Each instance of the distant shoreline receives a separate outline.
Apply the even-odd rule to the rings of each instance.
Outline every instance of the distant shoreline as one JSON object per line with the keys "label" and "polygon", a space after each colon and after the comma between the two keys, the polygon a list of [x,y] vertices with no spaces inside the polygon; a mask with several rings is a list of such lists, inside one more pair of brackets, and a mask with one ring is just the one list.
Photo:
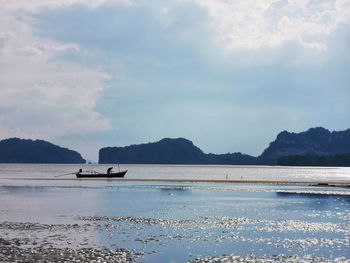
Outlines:
{"label": "distant shoreline", "polygon": [[246,184],[260,184],[283,185],[306,185],[311,186],[334,187],[338,186],[343,187],[350,187],[350,181],[302,181],[280,180],[242,180],[220,179],[165,179],[151,178],[147,179],[137,178],[102,178],[104,179],[96,178],[86,178],[82,179],[72,178],[3,178],[1,179],[20,180],[35,180],[72,181],[109,181],[132,182],[158,182],[181,183],[223,183]]}

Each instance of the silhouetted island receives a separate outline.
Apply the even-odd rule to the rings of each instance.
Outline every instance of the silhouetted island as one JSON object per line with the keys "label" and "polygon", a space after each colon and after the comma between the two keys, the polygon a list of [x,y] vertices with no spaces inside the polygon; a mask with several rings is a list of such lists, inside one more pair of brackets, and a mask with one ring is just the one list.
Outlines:
{"label": "silhouetted island", "polygon": [[220,155],[212,154],[206,154],[189,140],[182,138],[171,139],[169,138],[164,138],[158,142],[120,147],[108,147],[100,149],[99,154],[99,163],[122,163],[145,164],[238,164],[244,165],[249,164],[253,164],[257,161],[255,157],[238,153],[218,154]]}
{"label": "silhouetted island", "polygon": [[[238,152],[234,153],[220,154],[205,153],[190,141],[183,138],[172,139],[168,138],[163,139],[157,142],[121,147],[106,147],[99,150],[99,163],[103,164],[110,163],[149,164],[216,164],[239,165],[288,165],[292,165],[290,159],[279,159],[288,156],[300,156],[297,163],[301,163],[301,158],[310,159],[309,155],[316,156],[327,156],[350,153],[350,129],[343,131],[330,131],[320,127],[316,127],[300,133],[292,133],[285,131],[279,133],[275,141],[271,142],[261,155],[257,157],[244,154]],[[346,159],[336,157],[338,166],[348,166]],[[322,157],[314,165],[322,166],[327,164],[322,164]]]}
{"label": "silhouetted island", "polygon": [[58,146],[43,140],[36,140],[13,138],[0,141],[0,163],[85,163],[85,161],[78,152],[64,148]]}
{"label": "silhouetted island", "polygon": [[262,163],[267,164],[276,164],[281,157],[298,155],[299,156],[328,156],[340,154],[350,153],[350,129],[342,131],[335,131],[331,132],[325,128],[319,127],[312,128],[304,132],[296,133],[292,133],[285,131],[279,133],[275,141],[271,142],[268,148],[265,149],[259,158]]}
{"label": "silhouetted island", "polygon": [[[189,140],[182,138],[172,139],[168,137],[157,142],[121,147],[106,147],[99,150],[99,163],[104,164],[108,163],[151,164],[202,164],[251,165],[288,165],[307,166],[311,165],[316,166],[349,166],[350,144],[350,129],[342,131],[330,131],[321,127],[316,127],[300,133],[293,133],[286,131],[279,133],[274,141],[270,143],[260,156],[256,157],[238,152],[222,154],[205,153]],[[78,152],[63,148],[42,140],[30,140],[15,138],[0,140],[0,163],[85,163],[85,161]]]}

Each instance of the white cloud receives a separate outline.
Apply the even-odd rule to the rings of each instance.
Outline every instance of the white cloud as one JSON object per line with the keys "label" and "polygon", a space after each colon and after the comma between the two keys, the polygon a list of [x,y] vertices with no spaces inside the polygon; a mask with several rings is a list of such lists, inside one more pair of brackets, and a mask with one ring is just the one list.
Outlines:
{"label": "white cloud", "polygon": [[[62,43],[46,38],[33,36],[30,18],[22,12],[18,14],[15,8],[26,7],[26,1],[1,1],[0,18],[0,125],[0,137],[17,136],[50,139],[70,133],[81,133],[110,130],[109,120],[95,111],[96,102],[103,89],[103,81],[109,78],[106,74],[56,59],[57,56],[66,52],[79,52],[79,47],[73,43]],[[41,5],[45,1],[31,1],[32,5]]]}
{"label": "white cloud", "polygon": [[198,5],[207,10],[210,21],[210,25],[221,41],[229,49],[256,49],[268,47],[279,47],[287,42],[294,41],[307,48],[315,49],[323,52],[327,47],[323,40],[340,25],[345,23],[350,24],[350,1],[346,0],[331,0],[327,1],[301,0],[238,0],[234,1],[224,0],[195,0]]}
{"label": "white cloud", "polygon": [[82,4],[91,8],[95,8],[101,5],[106,3],[111,4],[117,3],[118,4],[132,4],[132,0],[48,0],[29,0],[31,1],[25,0],[0,0],[0,5],[3,10],[12,11],[22,10],[29,11],[36,11],[41,8],[50,8],[67,7],[76,4]]}

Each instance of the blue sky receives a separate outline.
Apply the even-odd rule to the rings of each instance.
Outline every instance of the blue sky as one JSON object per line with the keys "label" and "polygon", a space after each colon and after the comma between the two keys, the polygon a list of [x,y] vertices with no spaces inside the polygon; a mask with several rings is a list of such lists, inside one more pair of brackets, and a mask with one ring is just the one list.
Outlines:
{"label": "blue sky", "polygon": [[297,132],[316,126],[322,126],[331,130],[342,130],[350,127],[350,55],[350,2],[346,0],[265,0],[210,1],[206,0],[134,1],[130,0],[72,0],[52,1],[35,0],[31,1],[0,1],[0,87],[2,94],[0,101],[0,137],[41,138],[80,151],[86,158],[97,160],[98,149],[103,146],[119,146],[159,140],[164,137],[184,137],[190,139],[205,152],[223,153],[239,151],[257,156],[282,129]]}

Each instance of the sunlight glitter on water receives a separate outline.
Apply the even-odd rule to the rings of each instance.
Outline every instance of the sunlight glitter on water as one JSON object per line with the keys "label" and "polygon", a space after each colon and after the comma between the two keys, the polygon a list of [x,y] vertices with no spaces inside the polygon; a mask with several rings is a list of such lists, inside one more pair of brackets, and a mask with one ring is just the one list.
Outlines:
{"label": "sunlight glitter on water", "polygon": [[[142,262],[229,262],[233,261],[268,262],[336,262],[350,262],[350,238],[350,189],[338,187],[319,187],[304,185],[287,185],[198,182],[138,182],[118,180],[78,180],[73,177],[68,180],[52,180],[52,176],[80,168],[74,165],[0,165],[3,173],[0,178],[0,232],[1,240],[0,258],[15,253],[18,259],[26,260],[22,255],[40,254],[43,259],[49,257],[49,249],[73,258],[114,257],[119,260]],[[214,178],[221,177],[228,171],[253,178],[261,178],[275,180],[278,174],[283,174],[284,178],[298,178],[334,180],[343,180],[347,178],[348,169],[257,167],[135,166],[125,166],[130,171],[129,178],[182,178],[186,176],[193,178]],[[94,169],[104,169],[108,166],[94,166]],[[93,247],[97,253],[88,253]],[[338,173],[342,171],[346,171],[342,176]]]}

